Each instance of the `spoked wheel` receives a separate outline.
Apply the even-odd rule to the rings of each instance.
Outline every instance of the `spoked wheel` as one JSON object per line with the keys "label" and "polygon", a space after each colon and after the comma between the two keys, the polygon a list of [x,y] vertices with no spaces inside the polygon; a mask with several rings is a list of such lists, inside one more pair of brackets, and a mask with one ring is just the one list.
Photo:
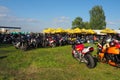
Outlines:
{"label": "spoked wheel", "polygon": [[85,62],[87,67],[90,68],[94,68],[95,67],[95,63],[94,59],[90,54],[86,54],[85,57]]}

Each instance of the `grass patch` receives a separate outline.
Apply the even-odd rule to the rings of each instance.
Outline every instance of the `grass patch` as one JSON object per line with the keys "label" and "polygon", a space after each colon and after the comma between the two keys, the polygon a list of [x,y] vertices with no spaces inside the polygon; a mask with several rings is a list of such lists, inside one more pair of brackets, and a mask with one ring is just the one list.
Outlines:
{"label": "grass patch", "polygon": [[[116,68],[107,64],[99,63],[97,63],[97,66],[93,69],[88,69],[85,64],[81,63],[80,63],[74,59],[73,58],[71,55],[71,46],[66,46],[51,48],[39,48],[27,51],[22,51],[18,49],[16,49],[12,46],[4,46],[0,47],[0,80],[119,80],[120,76],[119,74],[120,74],[119,68]],[[95,51],[92,53],[94,54],[96,53],[96,47],[94,44]],[[86,46],[89,46],[91,44],[86,44]]]}

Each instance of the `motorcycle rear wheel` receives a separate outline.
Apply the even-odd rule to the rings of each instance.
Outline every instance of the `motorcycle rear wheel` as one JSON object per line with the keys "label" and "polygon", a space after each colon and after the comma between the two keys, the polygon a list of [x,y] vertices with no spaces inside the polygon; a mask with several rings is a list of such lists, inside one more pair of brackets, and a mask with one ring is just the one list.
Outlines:
{"label": "motorcycle rear wheel", "polygon": [[51,43],[51,47],[54,48],[56,45],[56,43]]}
{"label": "motorcycle rear wheel", "polygon": [[27,49],[27,44],[25,43],[21,45],[20,49],[24,51],[28,50]]}
{"label": "motorcycle rear wheel", "polygon": [[95,65],[95,61],[93,57],[91,56],[93,55],[87,54],[86,53],[85,58],[86,62],[87,60],[86,65],[88,68],[94,68],[96,64]]}

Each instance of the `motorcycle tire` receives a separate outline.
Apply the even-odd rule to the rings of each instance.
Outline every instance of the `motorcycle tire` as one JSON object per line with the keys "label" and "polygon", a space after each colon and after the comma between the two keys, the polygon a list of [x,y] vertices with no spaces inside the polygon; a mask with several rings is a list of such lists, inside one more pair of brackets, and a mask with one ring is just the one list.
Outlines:
{"label": "motorcycle tire", "polygon": [[93,59],[92,55],[88,54],[85,55],[85,60],[87,61],[86,64],[87,67],[90,68],[94,68],[96,64],[94,58]]}
{"label": "motorcycle tire", "polygon": [[20,48],[21,50],[26,51],[27,49],[27,44],[25,42]]}
{"label": "motorcycle tire", "polygon": [[54,48],[56,45],[56,43],[51,43],[51,47]]}

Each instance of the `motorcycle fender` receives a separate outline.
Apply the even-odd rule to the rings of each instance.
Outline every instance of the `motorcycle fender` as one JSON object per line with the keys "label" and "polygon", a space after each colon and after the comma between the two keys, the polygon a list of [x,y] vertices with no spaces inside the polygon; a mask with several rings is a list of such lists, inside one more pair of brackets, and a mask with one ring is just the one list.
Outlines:
{"label": "motorcycle fender", "polygon": [[117,66],[117,64],[116,63],[111,61],[110,59],[108,63],[113,66]]}
{"label": "motorcycle fender", "polygon": [[50,41],[50,43],[53,43],[55,41]]}

